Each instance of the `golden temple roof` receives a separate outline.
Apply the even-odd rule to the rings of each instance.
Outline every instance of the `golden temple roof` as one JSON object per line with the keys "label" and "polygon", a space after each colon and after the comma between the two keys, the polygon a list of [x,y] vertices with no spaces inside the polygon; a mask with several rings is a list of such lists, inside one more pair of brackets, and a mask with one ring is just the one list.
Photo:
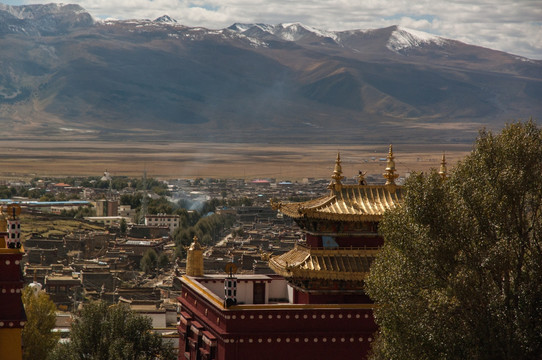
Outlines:
{"label": "golden temple roof", "polygon": [[337,157],[331,182],[328,187],[330,195],[303,202],[294,203],[270,202],[273,208],[294,219],[309,218],[344,221],[363,222],[380,220],[385,211],[389,210],[401,205],[403,200],[402,186],[396,185],[395,181],[399,175],[396,172],[392,145],[390,145],[387,160],[387,166],[383,175],[386,180],[386,185],[366,185],[365,174],[360,171],[358,175],[358,185],[347,185],[342,183],[343,178],[340,153]]}
{"label": "golden temple roof", "polygon": [[368,275],[370,266],[378,251],[376,248],[350,248],[338,249],[310,248],[300,245],[296,245],[293,249],[282,255],[271,258],[269,262],[270,268],[280,275],[286,277],[337,280],[342,280],[361,281]]}
{"label": "golden temple roof", "polygon": [[342,185],[340,191],[332,191],[330,195],[308,201],[295,203],[274,203],[273,206],[284,214],[295,219],[304,217],[331,220],[354,221],[379,221],[386,210],[392,209],[402,204],[403,192],[401,187],[395,187],[391,188],[384,185]]}

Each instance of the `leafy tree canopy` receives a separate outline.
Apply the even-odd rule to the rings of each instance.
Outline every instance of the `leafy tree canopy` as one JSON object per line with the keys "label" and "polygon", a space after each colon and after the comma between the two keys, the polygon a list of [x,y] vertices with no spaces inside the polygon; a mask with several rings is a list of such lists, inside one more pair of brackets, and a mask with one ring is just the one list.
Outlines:
{"label": "leafy tree canopy", "polygon": [[105,302],[98,302],[85,305],[79,318],[77,318],[72,326],[70,343],[59,344],[48,360],[80,360],[84,359],[101,360],[153,360],[157,358],[171,360],[176,359],[171,346],[163,343],[160,335],[153,333],[150,318],[135,314],[124,304],[108,306]]}
{"label": "leafy tree canopy", "polygon": [[143,256],[140,262],[140,264],[141,270],[148,274],[154,271],[158,265],[158,256],[154,249],[149,249]]}
{"label": "leafy tree canopy", "polygon": [[442,181],[436,172],[411,176],[406,185],[404,206],[386,214],[379,227],[386,242],[373,266],[367,284],[368,293],[380,306],[375,313],[380,332],[374,347],[373,359],[540,359],[542,349],[542,131],[532,122],[508,124],[501,134],[495,135],[488,131],[481,131],[472,153],[459,163],[446,181]]}
{"label": "leafy tree canopy", "polygon": [[51,331],[55,328],[56,316],[55,314],[56,306],[46,293],[42,291],[36,292],[30,287],[23,288],[22,299],[27,317],[27,321],[23,329],[22,335],[24,346],[23,360],[41,360],[46,358],[48,353],[54,348],[58,341],[59,335]]}

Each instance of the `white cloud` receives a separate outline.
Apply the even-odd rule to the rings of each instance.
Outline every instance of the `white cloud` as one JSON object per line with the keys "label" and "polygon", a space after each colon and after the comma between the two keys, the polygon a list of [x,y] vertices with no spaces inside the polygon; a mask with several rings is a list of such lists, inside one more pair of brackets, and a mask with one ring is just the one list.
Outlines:
{"label": "white cloud", "polygon": [[[397,24],[411,28],[428,32],[441,36],[537,59],[542,59],[542,8],[540,0],[423,0],[414,2],[407,0],[300,0],[294,1],[274,0],[74,0],[96,17],[103,18],[112,17],[121,19],[140,18],[150,19],[167,14],[185,25],[212,28],[223,28],[235,22],[260,22],[274,24],[285,22],[299,22],[323,30],[336,30],[378,28]],[[11,0],[14,5],[21,0]]]}

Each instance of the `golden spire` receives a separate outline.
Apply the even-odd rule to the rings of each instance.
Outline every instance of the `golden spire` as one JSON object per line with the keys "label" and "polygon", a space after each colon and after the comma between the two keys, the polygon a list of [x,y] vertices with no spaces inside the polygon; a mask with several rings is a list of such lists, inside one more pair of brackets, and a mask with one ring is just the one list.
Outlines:
{"label": "golden spire", "polygon": [[443,180],[445,180],[447,177],[447,171],[446,162],[445,153],[443,153],[442,158],[442,159],[439,172],[438,172],[442,179]]}
{"label": "golden spire", "polygon": [[193,242],[191,244],[189,248],[189,250],[201,250],[203,249],[200,244],[197,236],[194,236],[193,238]]}
{"label": "golden spire", "polygon": [[387,166],[384,173],[383,172],[383,176],[386,180],[386,184],[384,185],[391,186],[395,186],[395,180],[400,176],[394,172],[396,171],[395,167],[395,164],[392,145],[390,143],[389,148],[389,152],[387,158]]}
{"label": "golden spire", "polygon": [[342,187],[342,182],[340,181],[344,178],[342,175],[342,169],[340,156],[340,152],[338,152],[336,161],[333,174],[331,177],[334,181],[333,183],[333,181],[329,184],[328,188],[333,189],[340,191]]}
{"label": "golden spire", "polygon": [[335,181],[337,184],[341,184],[341,180],[343,179],[342,173],[342,169],[340,156],[340,152],[338,152],[336,162],[334,169],[334,173],[333,173],[332,177]]}
{"label": "golden spire", "polygon": [[197,236],[194,236],[193,241],[189,248],[187,249],[186,270],[186,276],[203,276],[204,271],[203,256],[203,247],[199,244]]}

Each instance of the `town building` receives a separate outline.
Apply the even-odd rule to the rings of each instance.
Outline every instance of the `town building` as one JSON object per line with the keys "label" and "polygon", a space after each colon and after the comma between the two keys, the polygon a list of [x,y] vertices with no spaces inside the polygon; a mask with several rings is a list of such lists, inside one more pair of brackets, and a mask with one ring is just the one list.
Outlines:
{"label": "town building", "polygon": [[120,216],[118,212],[120,204],[119,200],[103,199],[95,201],[96,215],[98,217],[113,217]]}
{"label": "town building", "polygon": [[136,221],[136,209],[132,209],[130,205],[120,205],[118,209],[118,215],[122,217],[130,219],[131,220],[127,222],[129,223],[135,223]]}
{"label": "town building", "polygon": [[92,217],[86,217],[83,219],[93,222],[99,223],[104,225],[105,226],[110,227],[115,226],[119,226],[123,219],[128,223],[132,220],[129,218],[124,217],[120,216],[94,216]]}
{"label": "town building", "polygon": [[67,310],[73,301],[76,292],[81,292],[81,281],[78,276],[61,274],[51,274],[46,276],[44,280],[45,290],[57,307]]}
{"label": "town building", "polygon": [[157,214],[155,215],[146,215],[144,221],[145,225],[150,226],[159,226],[168,227],[171,236],[180,225],[180,215]]}
{"label": "town building", "polygon": [[341,161],[338,154],[331,182],[328,186],[329,194],[312,200],[294,203],[274,203],[273,207],[286,216],[294,219],[305,233],[305,244],[297,243],[290,251],[269,258],[269,266],[277,274],[249,275],[235,275],[235,264],[229,264],[225,275],[204,274],[201,248],[196,239],[188,251],[186,275],[180,278],[181,285],[179,335],[179,359],[225,360],[254,358],[263,359],[335,359],[366,358],[377,327],[373,315],[374,305],[364,291],[364,280],[383,240],[378,233],[378,224],[384,212],[402,204],[403,190],[396,182],[397,176],[391,144],[384,176],[386,183],[382,185],[367,185],[363,175],[360,171],[357,184],[343,184]]}

